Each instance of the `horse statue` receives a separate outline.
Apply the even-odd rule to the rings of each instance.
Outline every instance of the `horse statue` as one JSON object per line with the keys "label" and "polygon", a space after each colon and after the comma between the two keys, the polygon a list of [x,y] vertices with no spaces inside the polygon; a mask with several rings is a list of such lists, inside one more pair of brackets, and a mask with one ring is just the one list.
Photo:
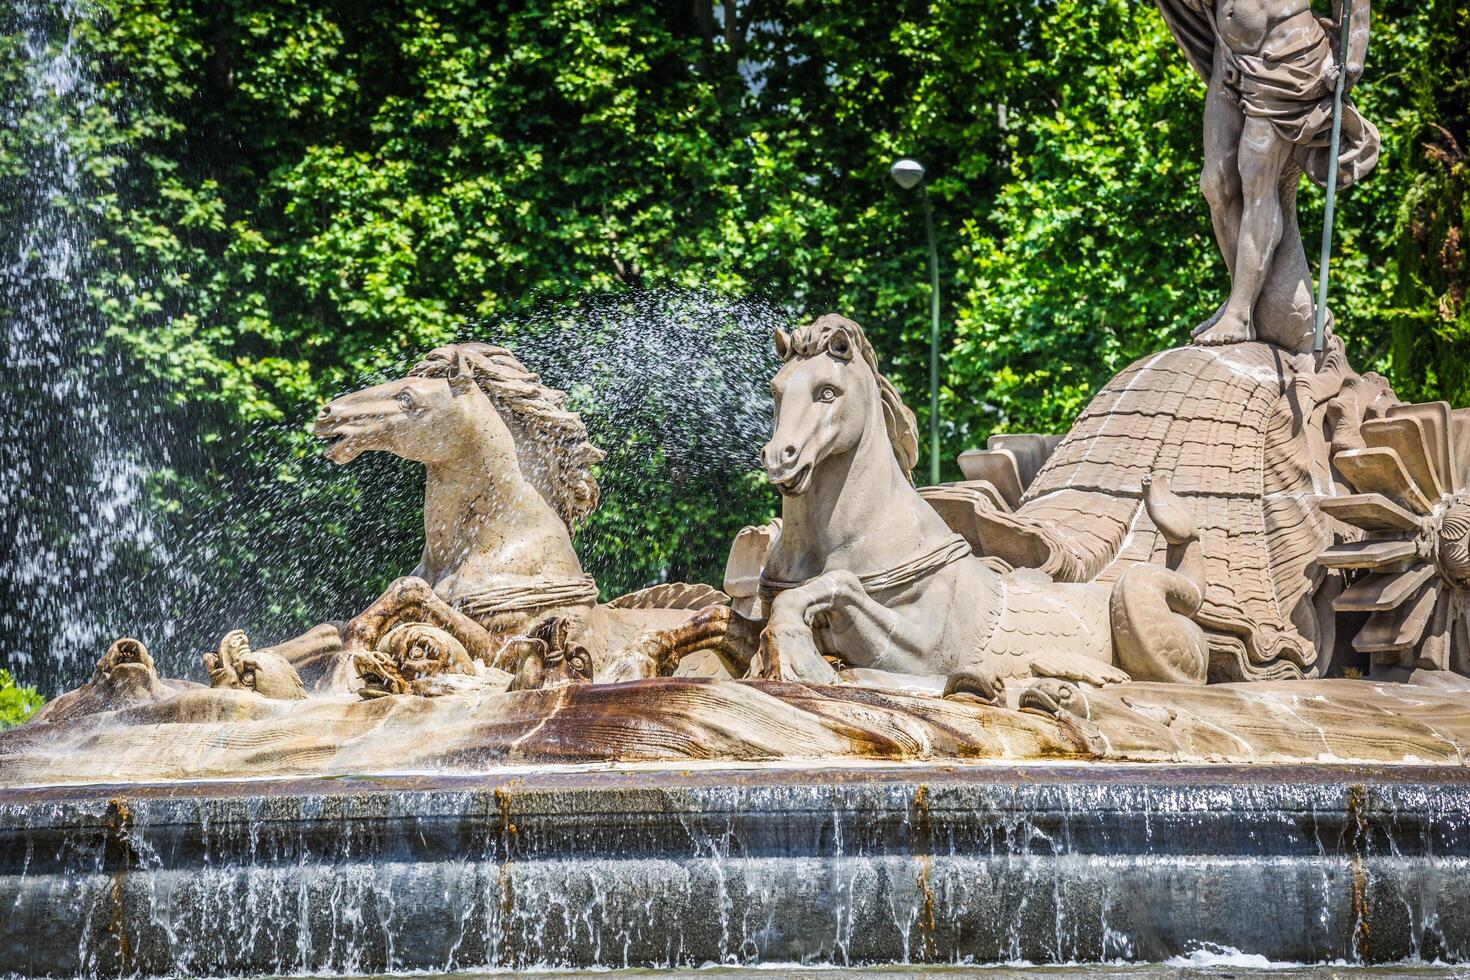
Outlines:
{"label": "horse statue", "polygon": [[[599,503],[599,487],[591,467],[602,459],[579,416],[565,409],[565,394],[544,384],[506,349],[482,342],[436,348],[405,377],[339,397],[322,408],[313,428],[331,461],[344,466],[366,451],[386,451],[425,465],[424,545],[419,565],[343,628],[341,650],[321,686],[338,689],[355,686],[354,673],[370,681],[397,680],[406,662],[434,671],[475,662],[527,676],[548,677],[544,661],[536,670],[522,670],[526,653],[554,660],[549,675],[585,681],[634,678],[670,672],[685,648],[717,638],[727,617],[710,614],[689,626],[694,611],[722,609],[727,597],[711,587],[678,583],[656,586],[601,605],[595,580],[582,570],[571,534]],[[393,631],[410,624],[428,625],[407,636]]]}
{"label": "horse statue", "polygon": [[769,678],[835,684],[840,669],[949,678],[949,687],[994,701],[1010,681],[1039,678],[1096,686],[1136,679],[1205,684],[1208,657],[1205,635],[1191,618],[1203,599],[1203,565],[1190,516],[1163,479],[1144,481],[1148,514],[1169,542],[1168,567],[1140,563],[1112,586],[1055,583],[1032,568],[1003,572],[980,558],[912,484],[910,474],[917,457],[916,420],[878,368],[876,356],[858,323],[830,314],[789,334],[777,330],[774,343],[784,363],[773,380],[774,434],[761,453],[768,477],[782,495],[782,521],[760,571],[760,587],[766,619],[750,672]]}

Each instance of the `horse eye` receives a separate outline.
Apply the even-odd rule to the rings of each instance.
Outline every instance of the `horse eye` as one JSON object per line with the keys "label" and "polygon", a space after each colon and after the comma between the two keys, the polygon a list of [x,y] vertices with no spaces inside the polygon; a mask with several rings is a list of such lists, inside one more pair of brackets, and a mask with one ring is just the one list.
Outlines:
{"label": "horse eye", "polygon": [[835,401],[837,394],[836,389],[829,385],[821,388],[818,393],[818,401],[829,403]]}
{"label": "horse eye", "polygon": [[406,410],[413,410],[416,404],[413,395],[409,392],[405,390],[400,392],[395,396],[398,403]]}

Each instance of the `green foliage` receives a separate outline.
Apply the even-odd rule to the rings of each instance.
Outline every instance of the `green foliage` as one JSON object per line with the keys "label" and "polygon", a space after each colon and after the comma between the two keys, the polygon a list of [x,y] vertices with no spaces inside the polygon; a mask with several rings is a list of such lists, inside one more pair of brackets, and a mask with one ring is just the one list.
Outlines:
{"label": "green foliage", "polygon": [[[769,297],[797,319],[837,308],[863,322],[901,391],[927,427],[927,272],[919,200],[886,179],[888,163],[903,153],[925,161],[939,230],[946,343],[942,401],[945,463],[995,430],[1060,432],[1107,376],[1145,352],[1182,341],[1227,288],[1198,186],[1202,87],[1150,5],[1118,0],[989,0],[687,3],[662,0],[421,0],[332,5],[308,0],[100,0],[79,36],[106,82],[102,98],[67,128],[96,186],[99,268],[90,281],[112,345],[154,382],[169,438],[187,443],[155,476],[155,506],[207,561],[198,593],[170,601],[185,637],[245,622],[285,627],[348,614],[414,561],[418,478],[409,467],[359,461],[351,475],[324,472],[306,428],[322,399],[401,368],[429,347],[460,335],[531,342],[540,328],[527,311],[647,287],[696,287]],[[1442,124],[1466,147],[1466,11],[1453,0],[1375,4],[1374,47],[1356,97],[1386,137],[1378,173],[1342,198],[1331,302],[1358,363],[1385,371],[1407,396],[1466,398],[1465,259],[1447,260],[1465,224],[1465,165],[1429,125]],[[643,432],[605,433],[604,501],[581,543],[609,593],[671,576],[718,581],[732,530],[768,516],[775,503],[757,478],[685,472]],[[1304,237],[1314,242],[1321,195],[1303,188]]]}
{"label": "green foliage", "polygon": [[17,684],[8,671],[0,668],[0,731],[22,724],[43,705],[44,700],[35,689]]}
{"label": "green foliage", "polygon": [[1397,277],[1392,281],[1391,306],[1381,314],[1389,329],[1391,361],[1402,396],[1416,399],[1444,399],[1459,407],[1470,403],[1470,264],[1470,158],[1470,80],[1462,68],[1470,58],[1470,9],[1461,4],[1438,3],[1429,10],[1424,70],[1409,81],[1415,127],[1406,131],[1409,184],[1398,205],[1395,224]]}

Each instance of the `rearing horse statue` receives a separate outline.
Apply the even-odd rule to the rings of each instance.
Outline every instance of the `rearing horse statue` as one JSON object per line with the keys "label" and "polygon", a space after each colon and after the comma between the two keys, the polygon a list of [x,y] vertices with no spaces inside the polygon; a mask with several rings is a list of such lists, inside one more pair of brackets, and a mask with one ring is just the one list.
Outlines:
{"label": "rearing horse statue", "polygon": [[591,469],[604,455],[590,443],[580,417],[564,408],[565,394],[543,384],[506,349],[481,342],[436,348],[405,377],[343,396],[322,407],[314,433],[326,441],[325,456],[344,465],[366,451],[386,451],[425,465],[424,546],[418,568],[398,581],[342,631],[346,657],[338,657],[324,687],[353,687],[353,654],[359,669],[395,625],[425,624],[449,634],[472,660],[513,670],[518,640],[551,618],[563,624],[545,633],[575,646],[565,651],[585,680],[622,679],[669,672],[688,645],[723,633],[724,615],[708,616],[683,633],[696,608],[723,608],[724,595],[705,586],[675,584],[655,587],[600,605],[596,583],[583,571],[572,541],[572,530],[598,505],[599,488]]}
{"label": "rearing horse statue", "polygon": [[776,349],[785,363],[771,384],[775,403],[774,435],[761,454],[769,478],[782,495],[782,526],[765,559],[760,586],[768,616],[751,673],[772,678],[826,682],[838,681],[837,665],[912,675],[947,676],[985,697],[997,697],[1007,678],[1051,678],[1097,686],[1133,679],[1205,684],[1208,653],[1203,630],[1189,618],[1201,604],[1204,586],[1198,543],[1187,511],[1161,480],[1145,488],[1149,514],[1171,544],[1171,567],[1141,565],[1129,570],[1113,589],[1093,584],[1057,584],[1032,569],[1001,573],[980,559],[914,487],[909,475],[918,457],[914,417],[878,369],[875,353],[856,322],[829,314],[789,335],[777,330]]}

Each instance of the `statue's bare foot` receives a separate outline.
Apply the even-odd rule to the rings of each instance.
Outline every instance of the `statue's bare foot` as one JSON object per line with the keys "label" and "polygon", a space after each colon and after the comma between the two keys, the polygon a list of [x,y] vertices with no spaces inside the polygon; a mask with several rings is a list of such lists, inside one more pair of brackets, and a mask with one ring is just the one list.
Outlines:
{"label": "statue's bare foot", "polygon": [[1209,320],[1195,334],[1195,342],[1202,346],[1220,346],[1251,341],[1255,339],[1255,333],[1249,315],[1243,316],[1227,304],[1213,319],[1213,324]]}
{"label": "statue's bare foot", "polygon": [[1213,314],[1194,328],[1191,333],[1191,338],[1197,338],[1202,334],[1211,329],[1221,320],[1228,306],[1228,299],[1227,302],[1221,304]]}

